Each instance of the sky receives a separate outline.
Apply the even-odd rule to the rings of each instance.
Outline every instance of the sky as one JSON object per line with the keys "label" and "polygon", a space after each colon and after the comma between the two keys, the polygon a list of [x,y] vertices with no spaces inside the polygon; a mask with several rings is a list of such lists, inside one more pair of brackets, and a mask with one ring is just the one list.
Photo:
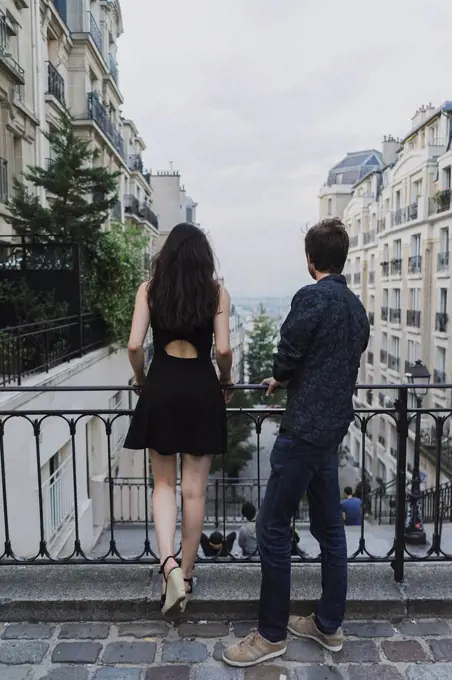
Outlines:
{"label": "sky", "polygon": [[376,2],[324,0],[228,0],[122,0],[124,31],[119,43],[120,86],[125,98],[123,113],[135,121],[147,146],[144,164],[153,171],[169,169],[171,161],[180,172],[188,193],[198,202],[198,220],[211,238],[226,285],[233,295],[259,296],[289,296],[309,280],[305,262],[302,226],[315,221],[318,215],[318,193],[331,167],[349,151],[380,147],[384,135],[402,136],[408,133],[416,108],[427,103],[439,104],[452,97],[451,0],[380,0]]}

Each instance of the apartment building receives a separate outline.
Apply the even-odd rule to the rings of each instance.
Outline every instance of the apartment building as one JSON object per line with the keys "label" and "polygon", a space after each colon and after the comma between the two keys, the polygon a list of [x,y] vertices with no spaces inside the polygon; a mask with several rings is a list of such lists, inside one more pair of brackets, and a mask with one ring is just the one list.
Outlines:
{"label": "apartment building", "polygon": [[185,187],[181,183],[181,177],[178,171],[171,170],[169,171],[160,171],[151,174],[151,180],[153,191],[153,205],[159,221],[159,236],[157,242],[157,250],[160,250],[168,235],[174,226],[180,222],[189,222],[197,225],[196,209],[198,204],[187,194]]}
{"label": "apartment building", "polygon": [[[452,227],[451,178],[452,157],[451,138],[452,102],[447,102],[436,108],[430,105],[421,107],[413,117],[411,128],[403,139],[384,138],[380,154],[374,154],[381,162],[368,170],[362,155],[357,178],[348,187],[348,202],[341,212],[342,203],[337,203],[338,184],[326,185],[321,190],[320,213],[341,215],[350,235],[350,250],[345,272],[349,284],[362,301],[368,311],[371,328],[370,342],[360,370],[359,383],[389,385],[384,391],[371,390],[357,395],[357,404],[379,407],[392,405],[397,393],[389,386],[401,382],[417,358],[422,360],[439,386],[426,397],[424,405],[435,407],[450,407],[450,397],[440,385],[452,380],[452,359],[449,340],[450,291],[449,240]],[[378,478],[387,483],[396,476],[397,434],[393,419],[388,416],[378,416],[369,423],[364,455],[362,449],[363,436],[358,426],[352,426],[345,444],[357,465],[363,461],[375,482]],[[434,484],[434,466],[423,456],[421,467],[424,482],[428,487]],[[431,419],[424,417],[422,423],[424,441],[428,442],[435,434]],[[410,473],[414,452],[414,434],[411,432],[408,450],[408,469]],[[446,425],[445,439],[449,439],[449,429]],[[347,195],[341,186],[341,197]],[[410,395],[410,405],[416,407]]]}

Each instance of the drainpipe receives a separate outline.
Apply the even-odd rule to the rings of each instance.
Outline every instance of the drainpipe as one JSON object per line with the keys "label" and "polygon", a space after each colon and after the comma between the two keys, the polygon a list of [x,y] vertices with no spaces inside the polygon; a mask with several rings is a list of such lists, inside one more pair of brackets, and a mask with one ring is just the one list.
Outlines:
{"label": "drainpipe", "polygon": [[[37,42],[40,38],[41,33],[40,20],[40,14],[38,4],[40,0],[33,0],[30,7],[31,12],[32,30],[32,70],[33,76],[32,80],[33,94],[33,109],[35,114],[39,121],[39,126],[36,131],[35,146],[34,157],[35,155],[35,165],[42,166],[42,132],[41,128],[44,122],[41,117],[42,113],[41,98],[41,78],[40,55],[37,48]],[[42,201],[42,189],[39,195]]]}

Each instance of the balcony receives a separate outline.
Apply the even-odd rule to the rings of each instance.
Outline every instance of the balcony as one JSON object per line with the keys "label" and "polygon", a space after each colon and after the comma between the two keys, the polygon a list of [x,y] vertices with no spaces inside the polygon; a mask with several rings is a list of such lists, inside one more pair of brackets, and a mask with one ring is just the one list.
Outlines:
{"label": "balcony", "polygon": [[65,107],[65,86],[64,79],[53,64],[49,62],[48,65],[48,88],[47,93],[53,96]]}
{"label": "balcony", "polygon": [[363,245],[365,246],[376,242],[376,233],[375,229],[373,229],[368,232],[363,233]]}
{"label": "balcony", "polygon": [[421,311],[419,310],[407,310],[407,326],[415,328],[420,328],[421,324]]}
{"label": "balcony", "polygon": [[388,320],[389,310],[387,306],[382,306],[381,309],[381,318],[383,321],[387,321]]}
{"label": "balcony", "polygon": [[351,236],[349,240],[349,247],[352,248],[356,248],[358,245],[359,240],[359,236],[357,235],[353,236]]}
{"label": "balcony", "polygon": [[375,271],[371,270],[373,271],[369,271],[369,283],[370,285],[374,285],[375,283]]}
{"label": "balcony", "polygon": [[8,161],[0,157],[0,202],[5,203],[8,201]]}
{"label": "balcony", "polygon": [[132,215],[138,218],[151,224],[155,229],[159,229],[158,218],[148,204],[139,202],[133,195],[124,195],[124,207],[126,215]]}
{"label": "balcony", "polygon": [[390,310],[389,319],[391,323],[396,324],[400,324],[401,322],[401,309],[399,308],[391,308]]}
{"label": "balcony", "polygon": [[429,199],[429,215],[433,215],[450,210],[452,206],[452,190],[449,188],[437,192],[436,195]]}
{"label": "balcony", "polygon": [[446,333],[447,332],[448,322],[448,313],[438,312],[435,317],[435,330],[442,333]]}
{"label": "balcony", "polygon": [[131,171],[137,171],[143,173],[143,167],[144,169],[142,157],[140,154],[131,154],[128,158],[128,166]]}
{"label": "balcony", "polygon": [[388,368],[393,371],[398,372],[400,371],[400,358],[394,355],[390,354],[388,354]]}
{"label": "balcony", "polygon": [[416,256],[411,256],[408,260],[408,270],[410,274],[420,274],[422,270],[422,256],[418,255],[414,255]]}
{"label": "balcony", "polygon": [[390,267],[391,271],[391,275],[397,276],[401,276],[402,272],[402,259],[398,258],[399,259],[395,259],[391,260]]}
{"label": "balcony", "polygon": [[380,363],[385,364],[387,364],[387,359],[388,357],[387,350],[382,349],[381,351],[380,349]]}
{"label": "balcony", "polygon": [[110,53],[109,56],[109,70],[110,74],[117,85],[119,85],[119,74],[118,65],[116,60],[114,56]]}
{"label": "balcony", "polygon": [[367,356],[367,362],[369,365],[373,365],[374,363],[374,354],[372,351],[368,351]]}
{"label": "balcony", "polygon": [[402,208],[398,208],[391,213],[391,225],[394,227],[399,226],[408,222],[416,220],[418,217],[418,202],[416,201],[411,204]]}
{"label": "balcony", "polygon": [[387,261],[385,261],[381,263],[382,272],[382,276],[384,277],[388,277],[389,275],[389,262]]}
{"label": "balcony", "polygon": [[408,217],[409,221],[412,221],[418,219],[418,201],[414,202],[408,206]]}
{"label": "balcony", "polygon": [[356,272],[355,274],[354,272],[354,284],[360,284],[361,280],[361,274],[360,272]]}
{"label": "balcony", "polygon": [[0,63],[7,71],[10,76],[14,79],[15,83],[23,85],[25,82],[25,74],[24,70],[12,56],[10,48],[10,25],[4,12],[0,9]]}
{"label": "balcony", "polygon": [[96,122],[99,127],[109,140],[120,155],[124,158],[124,142],[122,136],[111,119],[105,106],[103,105],[97,92],[92,92],[88,94],[88,117],[92,120]]}
{"label": "balcony", "polygon": [[140,216],[140,205],[138,199],[131,195],[127,193],[124,197],[124,207],[125,213],[130,215],[134,215],[138,217]]}
{"label": "balcony", "polygon": [[440,369],[434,369],[434,373],[433,378],[434,384],[445,384],[446,382],[446,374],[444,370]]}
{"label": "balcony", "polygon": [[440,272],[448,272],[449,270],[449,252],[445,251],[446,252],[440,252],[437,257],[437,271]]}
{"label": "balcony", "polygon": [[372,327],[374,325],[375,317],[375,316],[374,312],[369,312],[368,315],[369,323]]}
{"label": "balcony", "polygon": [[92,13],[89,11],[89,32],[92,38],[94,43],[98,49],[102,56],[103,54],[103,43],[102,34],[100,29]]}
{"label": "balcony", "polygon": [[385,231],[386,227],[386,218],[382,218],[378,220],[377,221],[377,234],[379,234]]}

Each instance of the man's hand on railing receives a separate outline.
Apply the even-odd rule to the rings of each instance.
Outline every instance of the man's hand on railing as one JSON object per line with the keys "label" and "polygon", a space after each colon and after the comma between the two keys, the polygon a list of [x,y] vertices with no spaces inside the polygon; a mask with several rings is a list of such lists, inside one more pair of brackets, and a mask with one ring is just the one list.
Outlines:
{"label": "man's hand on railing", "polygon": [[274,393],[277,388],[282,387],[287,387],[288,383],[288,381],[284,382],[279,382],[272,377],[264,380],[262,382],[263,385],[267,385],[268,387],[266,394],[266,396],[270,396]]}

